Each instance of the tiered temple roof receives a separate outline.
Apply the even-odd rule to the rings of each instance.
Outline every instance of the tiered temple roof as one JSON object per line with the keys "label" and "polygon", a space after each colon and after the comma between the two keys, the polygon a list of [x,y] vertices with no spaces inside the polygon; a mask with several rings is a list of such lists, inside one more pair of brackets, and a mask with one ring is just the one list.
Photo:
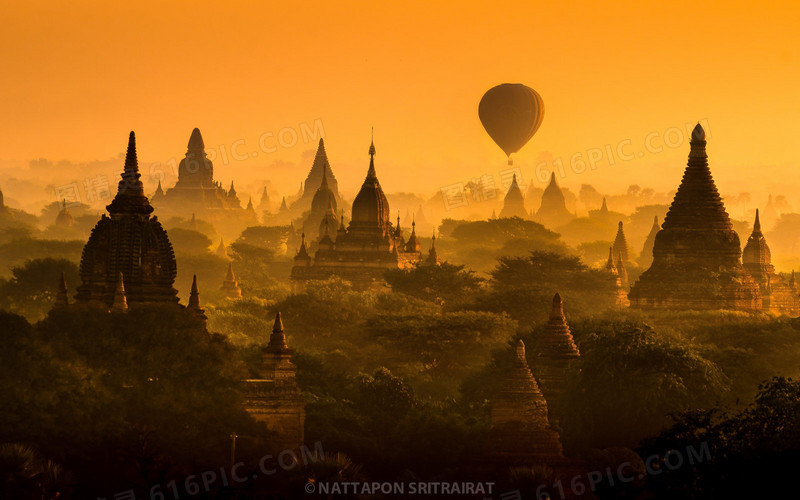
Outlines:
{"label": "tiered temple roof", "polygon": [[498,395],[492,400],[491,427],[487,443],[486,455],[490,460],[502,462],[510,466],[517,465],[531,465],[535,463],[546,463],[563,459],[562,448],[558,433],[550,427],[547,403],[528,365],[524,344],[521,339],[517,344],[512,367],[506,378]]}
{"label": "tiered temple roof", "polygon": [[618,224],[618,228],[613,245],[613,250],[614,256],[617,260],[621,257],[623,261],[628,262],[630,259],[630,253],[628,244],[624,232],[623,226],[623,222],[619,220]]}
{"label": "tiered temple roof", "polygon": [[568,364],[580,356],[579,350],[575,344],[564,314],[561,295],[557,292],[553,298],[549,319],[541,336],[536,341],[534,371],[543,393],[548,403],[552,405],[562,393],[565,388]]}
{"label": "tiered temple roof", "polygon": [[143,191],[136,153],[135,134],[130,132],[124,170],[121,176],[116,196],[107,208],[109,215],[104,215],[94,228],[82,253],[80,268],[82,284],[78,287],[77,300],[84,302],[94,302],[112,306],[119,275],[123,273],[127,302],[161,302],[178,303],[177,292],[173,286],[177,271],[176,263],[171,243],[157,218],[152,215],[153,209]]}
{"label": "tiered temple roof", "polygon": [[650,268],[641,275],[630,291],[631,306],[640,308],[685,309],[731,309],[752,311],[761,309],[761,299],[758,285],[745,271],[740,261],[741,251],[739,238],[733,228],[708,166],[705,133],[699,124],[693,129],[689,159],[682,181],[654,243],[653,262]]}

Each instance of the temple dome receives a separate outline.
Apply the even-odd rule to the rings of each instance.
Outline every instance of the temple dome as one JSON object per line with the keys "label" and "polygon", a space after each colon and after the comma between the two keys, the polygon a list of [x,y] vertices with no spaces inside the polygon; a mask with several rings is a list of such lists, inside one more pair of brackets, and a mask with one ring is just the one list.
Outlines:
{"label": "temple dome", "polygon": [[375,151],[374,144],[371,144],[369,152],[370,156],[370,163],[367,175],[363,184],[353,203],[352,210],[352,222],[357,223],[366,223],[378,225],[385,227],[390,226],[390,211],[388,201],[381,187],[376,174],[374,164],[374,159]]}
{"label": "temple dome", "polygon": [[327,178],[327,167],[323,165],[323,171],[321,184],[315,193],[311,205],[311,209],[312,213],[325,213],[330,208],[336,213],[337,208],[337,204],[334,192],[330,189]]}

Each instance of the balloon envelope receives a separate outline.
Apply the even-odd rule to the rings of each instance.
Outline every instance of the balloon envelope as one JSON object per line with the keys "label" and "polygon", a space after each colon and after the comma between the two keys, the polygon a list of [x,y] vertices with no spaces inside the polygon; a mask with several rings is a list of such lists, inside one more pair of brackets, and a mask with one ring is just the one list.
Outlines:
{"label": "balloon envelope", "polygon": [[487,91],[480,101],[478,111],[479,117],[486,131],[493,140],[508,156],[518,151],[528,142],[538,129],[543,119],[544,107],[542,98],[536,91],[522,84],[512,84],[506,83],[494,87]]}

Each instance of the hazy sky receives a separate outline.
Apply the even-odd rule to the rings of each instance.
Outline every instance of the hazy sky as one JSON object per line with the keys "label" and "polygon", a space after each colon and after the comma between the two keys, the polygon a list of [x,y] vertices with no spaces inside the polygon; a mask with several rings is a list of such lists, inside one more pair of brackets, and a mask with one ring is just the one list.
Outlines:
{"label": "hazy sky", "polygon": [[[106,160],[123,152],[129,129],[137,132],[140,159],[166,162],[183,156],[192,127],[201,127],[208,148],[235,148],[248,159],[215,160],[217,178],[227,183],[235,177],[245,184],[267,179],[293,193],[309,167],[300,160],[317,144],[302,141],[302,126],[322,127],[333,168],[344,191],[356,191],[366,171],[371,126],[375,127],[378,174],[386,190],[432,192],[443,186],[487,174],[498,179],[506,158],[484,132],[477,117],[477,102],[488,87],[505,82],[523,82],[541,93],[546,107],[543,125],[515,160],[527,179],[564,164],[563,183],[576,189],[584,182],[617,193],[633,182],[665,190],[677,187],[689,148],[683,139],[686,125],[701,120],[708,125],[712,170],[722,191],[772,189],[790,195],[798,189],[794,170],[800,155],[800,4],[796,2],[534,2],[228,2],[195,0],[190,2],[6,2],[0,34],[0,158],[5,165],[34,158],[77,161]],[[602,155],[594,170],[576,174],[569,166],[572,156]],[[606,161],[613,150],[614,166]],[[275,138],[283,131],[283,146]]]}

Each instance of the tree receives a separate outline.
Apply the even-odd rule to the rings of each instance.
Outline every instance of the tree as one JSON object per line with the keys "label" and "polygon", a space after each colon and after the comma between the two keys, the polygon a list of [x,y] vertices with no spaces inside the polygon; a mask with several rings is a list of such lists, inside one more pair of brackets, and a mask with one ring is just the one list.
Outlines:
{"label": "tree", "polygon": [[176,254],[202,254],[209,253],[209,249],[212,243],[210,238],[201,232],[195,230],[176,227],[169,230],[169,239],[172,244]]}
{"label": "tree", "polygon": [[60,275],[63,271],[68,286],[74,290],[80,283],[78,267],[75,263],[65,259],[47,258],[27,260],[22,266],[13,267],[11,280],[0,280],[0,309],[21,313],[33,319],[39,319],[52,307],[58,288]]}
{"label": "tree", "polygon": [[463,301],[479,289],[485,281],[463,265],[454,265],[444,261],[440,266],[427,265],[423,263],[409,269],[395,269],[385,272],[385,279],[394,292],[404,293],[409,295],[427,300],[450,302],[451,301]]}
{"label": "tree", "polygon": [[571,376],[562,401],[564,406],[555,409],[564,428],[562,436],[566,445],[576,448],[603,448],[611,446],[636,446],[641,438],[655,434],[668,425],[672,413],[696,408],[711,407],[718,402],[728,389],[728,379],[716,365],[682,342],[659,335],[647,325],[631,322],[584,321],[573,323],[572,328],[580,347],[581,356],[571,367]]}

